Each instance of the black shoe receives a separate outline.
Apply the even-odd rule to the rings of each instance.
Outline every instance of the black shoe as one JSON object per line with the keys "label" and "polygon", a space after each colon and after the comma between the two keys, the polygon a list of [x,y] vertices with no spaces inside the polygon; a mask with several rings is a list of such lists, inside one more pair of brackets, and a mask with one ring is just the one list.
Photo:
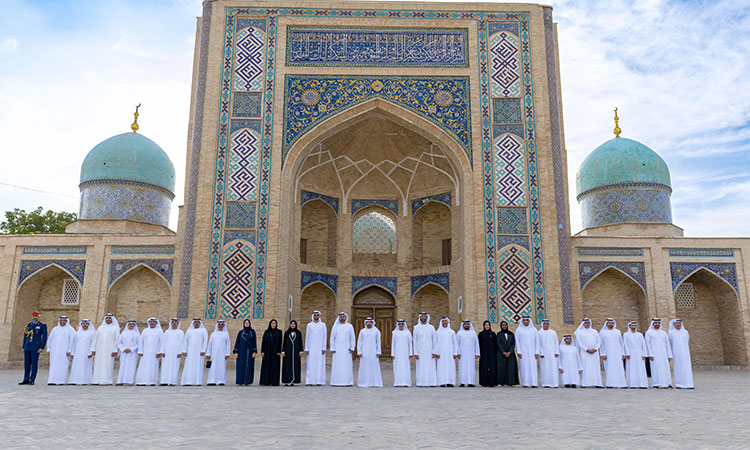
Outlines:
{"label": "black shoe", "polygon": [[214,383],[208,383],[207,386],[216,386],[216,384]]}
{"label": "black shoe", "polygon": [[465,385],[463,384],[459,384],[459,387],[465,387]]}
{"label": "black shoe", "polygon": [[48,383],[49,386],[54,386],[58,384],[55,383]]}
{"label": "black shoe", "polygon": [[34,385],[34,381],[31,381],[27,384],[31,385]]}
{"label": "black shoe", "polygon": [[473,384],[468,384],[468,387],[477,387]]}
{"label": "black shoe", "polygon": [[27,380],[25,380],[23,381],[18,383],[18,385],[26,385],[31,383]]}

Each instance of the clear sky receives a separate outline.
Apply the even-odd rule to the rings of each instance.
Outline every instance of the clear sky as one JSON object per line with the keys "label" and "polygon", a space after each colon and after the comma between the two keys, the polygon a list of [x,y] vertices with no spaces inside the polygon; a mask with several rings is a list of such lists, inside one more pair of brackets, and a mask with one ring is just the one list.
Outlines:
{"label": "clear sky", "polygon": [[[612,136],[612,109],[619,106],[623,136],[641,141],[659,153],[670,167],[674,192],[672,196],[674,222],[690,236],[747,236],[750,228],[750,30],[750,8],[747,1],[584,0],[580,1],[551,1],[558,26],[572,231],[581,230],[581,219],[575,196],[575,172],[585,156]],[[140,132],[158,143],[174,161],[178,179],[171,226],[176,228],[177,205],[182,205],[196,17],[202,8],[197,0],[54,0],[38,1],[0,0],[0,210],[44,208],[77,212],[80,165],[88,151],[106,137],[129,131],[134,105],[141,102]],[[9,184],[48,192],[27,191]]]}

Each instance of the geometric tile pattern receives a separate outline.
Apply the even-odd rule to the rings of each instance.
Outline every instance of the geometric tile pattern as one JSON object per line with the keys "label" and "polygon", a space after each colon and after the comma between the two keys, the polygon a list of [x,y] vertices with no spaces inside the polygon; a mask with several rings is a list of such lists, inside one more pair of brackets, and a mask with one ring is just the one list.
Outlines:
{"label": "geometric tile pattern", "polygon": [[560,290],[564,324],[574,324],[574,319],[570,259],[566,256],[570,253],[568,218],[569,211],[567,197],[565,193],[565,172],[562,143],[561,115],[558,102],[559,98],[558,92],[557,65],[555,34],[551,8],[544,8],[543,12],[545,36],[546,61],[550,123],[550,133],[553,173],[553,186],[555,197],[556,226],[558,246],[558,255],[567,255],[558,259],[559,272],[561,283]]}
{"label": "geometric tile pattern", "polygon": [[504,247],[511,245],[516,245],[522,247],[528,251],[530,247],[529,246],[529,236],[517,236],[499,235],[497,238],[497,249],[500,250]]}
{"label": "geometric tile pattern", "polygon": [[255,224],[256,202],[227,202],[226,225],[227,228],[241,228],[245,229],[250,228],[255,228]]}
{"label": "geometric tile pattern", "polygon": [[446,193],[440,194],[412,200],[412,216],[423,206],[432,201],[445,204],[446,206],[451,207],[451,193],[450,192]]}
{"label": "geometric tile pattern", "polygon": [[339,76],[317,75],[287,75],[285,79],[285,100],[283,130],[284,141],[282,147],[282,166],[288,149],[305,133],[324,120],[342,111],[372,98],[382,98],[406,109],[434,123],[461,144],[469,160],[472,161],[470,110],[470,89],[468,77],[414,76]]}
{"label": "geometric tile pattern", "polygon": [[135,267],[142,265],[151,269],[167,281],[171,287],[172,284],[174,263],[173,259],[121,259],[119,260],[110,260],[110,266],[108,284],[108,288],[112,286],[115,282]]}
{"label": "geometric tile pattern", "polygon": [[497,210],[498,234],[527,234],[527,223],[526,208],[510,207],[498,207]]}
{"label": "geometric tile pattern", "polygon": [[140,186],[124,184],[107,183],[98,185],[88,185],[82,189],[80,199],[80,211],[79,218],[84,219],[123,219],[149,223],[168,227],[172,200],[162,191],[146,186]]}
{"label": "geometric tile pattern", "polygon": [[391,218],[376,211],[372,211],[359,217],[353,224],[353,242],[352,247],[354,253],[396,254],[396,235],[395,224]]}
{"label": "geometric tile pattern", "polygon": [[450,292],[449,285],[449,273],[439,273],[437,274],[431,274],[411,277],[411,296],[413,297],[417,291],[427,284],[434,284],[444,289],[448,293]]}
{"label": "geometric tile pattern", "polygon": [[360,199],[356,199],[351,201],[351,214],[354,215],[360,210],[368,206],[377,205],[387,209],[393,212],[397,216],[399,215],[398,206],[398,200],[376,200]]}
{"label": "geometric tile pattern", "polygon": [[521,317],[526,314],[531,315],[534,306],[531,274],[530,255],[525,249],[515,246],[504,247],[499,257],[500,263],[498,269],[498,274],[500,285],[502,318],[507,321],[519,322]]}
{"label": "geometric tile pattern", "polygon": [[[184,229],[182,259],[177,310],[177,318],[187,318],[189,313],[195,229],[196,224],[197,201],[200,167],[200,159],[202,147],[202,133],[205,102],[208,58],[208,49],[213,2],[204,2],[201,18],[200,39],[197,58],[198,62],[195,89],[195,104],[192,118],[192,132],[189,157],[187,163],[189,171],[186,177]],[[220,214],[212,220],[221,222],[222,218]],[[211,262],[213,263],[215,254],[212,253]],[[223,81],[227,81],[225,76]]]}
{"label": "geometric tile pattern", "polygon": [[672,223],[670,194],[666,190],[658,189],[638,189],[621,187],[612,190],[593,192],[579,199],[580,203],[584,228],[587,228],[620,223]]}
{"label": "geometric tile pattern", "polygon": [[233,133],[231,139],[231,154],[229,162],[229,185],[227,189],[227,201],[250,200],[257,200],[257,188],[258,154],[260,139],[259,134],[250,128],[243,128]]}
{"label": "geometric tile pattern", "polygon": [[439,67],[462,68],[468,67],[468,29],[404,28],[378,28],[318,27],[312,28],[306,27],[287,27],[287,47],[286,62],[287,66],[385,67]]}
{"label": "geometric tile pattern", "polygon": [[675,290],[681,282],[700,269],[704,269],[713,273],[725,281],[737,292],[739,292],[735,265],[734,263],[696,263],[688,262],[686,263],[670,263],[671,278],[673,290]]}
{"label": "geometric tile pattern", "polygon": [[235,240],[243,240],[255,245],[256,241],[256,236],[254,230],[224,230],[223,237],[223,245]]}
{"label": "geometric tile pattern", "polygon": [[734,257],[734,249],[712,248],[669,248],[669,257]]}
{"label": "geometric tile pattern", "polygon": [[578,250],[578,256],[643,256],[643,248],[617,248],[581,247]]}
{"label": "geometric tile pattern", "polygon": [[493,22],[495,21],[487,23],[487,35],[491,36],[502,31],[508,32],[518,36],[519,32],[519,22]]}
{"label": "geometric tile pattern", "polygon": [[519,52],[520,46],[518,37],[510,33],[503,31],[493,34],[490,38],[491,68],[491,95],[494,97],[517,97],[521,95],[521,80],[519,62]]}
{"label": "geometric tile pattern", "polygon": [[397,277],[384,277],[356,276],[352,278],[352,295],[365,288],[371,286],[379,286],[389,291],[397,298]]}
{"label": "geometric tile pattern", "polygon": [[29,277],[40,270],[48,266],[53,265],[57,266],[69,274],[79,282],[80,286],[83,286],[86,261],[84,260],[22,260],[19,272],[18,287]]}
{"label": "geometric tile pattern", "polygon": [[338,198],[327,196],[326,195],[312,192],[311,191],[301,190],[301,197],[300,201],[301,207],[309,201],[316,199],[320,199],[326,203],[335,211],[336,215],[338,215],[339,209],[339,202]]}
{"label": "geometric tile pattern", "polygon": [[328,287],[336,294],[337,292],[337,282],[338,276],[329,274],[318,273],[302,271],[301,276],[300,291],[304,290],[310,284],[318,282],[323,284]]}
{"label": "geometric tile pattern", "polygon": [[253,281],[254,257],[254,248],[250,243],[243,241],[234,241],[226,246],[223,252],[223,258],[221,280],[221,301],[219,307],[219,318],[238,319],[251,318],[253,309],[253,297],[254,285]]}
{"label": "geometric tile pattern", "polygon": [[511,134],[506,134],[495,138],[495,159],[497,192],[497,202],[499,206],[520,206],[525,205],[525,199],[526,187],[525,154],[523,144],[521,139]]}
{"label": "geometric tile pattern", "polygon": [[237,34],[237,42],[236,46],[237,50],[234,81],[236,91],[244,91],[257,92],[262,90],[263,82],[263,63],[265,36],[264,31],[258,28],[252,27],[240,30]]}
{"label": "geometric tile pattern", "polygon": [[497,98],[492,100],[493,108],[493,123],[498,124],[517,124],[522,122],[522,113],[520,101],[520,98]]}
{"label": "geometric tile pattern", "polygon": [[609,268],[613,268],[624,274],[637,283],[643,289],[644,293],[647,292],[645,276],[644,262],[600,262],[602,261],[592,262],[587,261],[585,262],[579,262],[579,275],[581,292],[583,291],[587,284],[591,281],[598,275]]}
{"label": "geometric tile pattern", "polygon": [[262,93],[258,92],[236,92],[233,96],[233,108],[232,112],[234,117],[255,118],[259,118],[261,114],[262,100]]}
{"label": "geometric tile pattern", "polygon": [[175,245],[144,245],[122,246],[115,246],[112,246],[111,254],[175,254]]}
{"label": "geometric tile pattern", "polygon": [[87,246],[24,246],[21,254],[53,254],[57,255],[72,254],[87,254]]}

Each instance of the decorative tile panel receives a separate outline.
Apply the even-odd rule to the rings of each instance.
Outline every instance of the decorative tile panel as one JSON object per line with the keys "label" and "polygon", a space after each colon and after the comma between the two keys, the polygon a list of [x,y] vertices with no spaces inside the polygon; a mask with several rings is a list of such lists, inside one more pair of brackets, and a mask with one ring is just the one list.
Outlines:
{"label": "decorative tile panel", "polygon": [[108,282],[108,288],[111,288],[115,282],[132,269],[140,265],[149,267],[162,277],[172,286],[174,263],[173,259],[118,259],[110,261],[110,266]]}
{"label": "decorative tile panel", "polygon": [[352,278],[352,295],[365,288],[371,286],[379,286],[385,289],[391,293],[397,298],[397,277],[360,277],[356,276]]}
{"label": "decorative tile panel", "polygon": [[623,247],[624,248],[611,247],[579,247],[577,250],[579,256],[643,256],[643,248],[629,248]]}
{"label": "decorative tile panel", "polygon": [[87,254],[87,246],[23,246],[22,254],[33,254],[44,255],[48,254],[57,255],[80,254]]}
{"label": "decorative tile panel", "polygon": [[312,191],[301,190],[301,194],[300,205],[302,206],[308,202],[315,199],[319,199],[325,202],[335,211],[336,215],[338,215],[339,209],[339,202],[338,198],[332,197],[322,194],[311,192]]}
{"label": "decorative tile panel", "polygon": [[386,67],[437,67],[464,68],[469,66],[468,51],[468,29],[408,28],[373,28],[289,26],[287,30],[287,43],[286,66]]}
{"label": "decorative tile panel", "polygon": [[360,210],[369,206],[373,205],[377,205],[389,210],[393,212],[393,214],[397,216],[399,215],[398,206],[399,201],[395,200],[376,200],[360,199],[356,199],[351,201],[351,214],[354,215]]}
{"label": "decorative tile panel", "polygon": [[361,76],[287,75],[285,79],[284,138],[282,149],[282,165],[289,149],[303,135],[324,120],[335,115],[344,110],[372,98],[382,98],[408,110],[434,123],[457,141],[463,148],[470,162],[472,161],[470,112],[470,90],[468,77],[407,77],[387,76],[381,77]]}
{"label": "decorative tile panel", "polygon": [[389,217],[377,211],[372,211],[357,218],[353,225],[352,251],[356,253],[396,254],[396,229],[394,221]]}
{"label": "decorative tile panel", "polygon": [[503,30],[501,30],[490,36],[489,46],[490,50],[491,72],[491,95],[494,97],[517,97],[521,96],[521,78],[519,57],[520,43],[518,36]]}
{"label": "decorative tile panel", "polygon": [[258,181],[257,177],[260,140],[260,135],[255,131],[250,128],[242,128],[232,134],[231,138],[228,181],[227,196],[227,201],[240,201],[257,200],[257,187]]}
{"label": "decorative tile panel", "polygon": [[37,272],[51,265],[57,266],[66,272],[74,278],[83,286],[84,280],[86,261],[84,260],[22,260],[19,272],[18,286],[20,286],[24,281]]}
{"label": "decorative tile panel", "polygon": [[499,256],[500,264],[498,269],[501,297],[501,310],[503,319],[510,322],[519,322],[523,315],[532,315],[534,308],[533,284],[531,278],[531,259],[527,250],[516,246],[503,247]]}
{"label": "decorative tile panel", "polygon": [[318,273],[302,271],[301,276],[300,291],[304,290],[308,286],[316,282],[320,282],[328,287],[337,295],[337,283],[338,277],[337,275]]}
{"label": "decorative tile panel", "polygon": [[669,193],[663,190],[628,188],[615,189],[591,193],[580,199],[583,227],[588,228],[612,224],[625,223],[672,223],[671,202]]}
{"label": "decorative tile panel", "polygon": [[522,117],[521,98],[497,98],[492,100],[493,110],[493,124],[520,124],[522,121]]}
{"label": "decorative tile panel", "polygon": [[175,254],[175,245],[142,245],[120,246],[114,245],[116,246],[112,246],[111,253],[114,254]]}
{"label": "decorative tile panel", "polygon": [[498,227],[498,234],[527,234],[527,221],[526,208],[510,207],[497,207]]}
{"label": "decorative tile panel", "polygon": [[219,309],[219,318],[230,319],[246,318],[252,314],[253,304],[253,293],[255,285],[253,278],[253,273],[255,268],[254,249],[252,245],[244,241],[234,241],[223,249],[223,262],[221,272],[221,291]]}
{"label": "decorative tile panel", "polygon": [[237,92],[233,94],[232,113],[233,117],[254,118],[258,118],[261,116],[262,100],[262,93],[258,92]]}
{"label": "decorative tile panel", "polygon": [[710,248],[669,248],[669,257],[734,257],[734,249]]}
{"label": "decorative tile panel", "polygon": [[79,219],[122,219],[148,223],[168,227],[172,199],[163,192],[149,187],[132,185],[131,183],[123,184],[108,183],[100,185],[90,185],[81,190]]}
{"label": "decorative tile panel", "polygon": [[432,201],[438,202],[444,204],[449,207],[451,207],[451,193],[449,192],[447,193],[439,194],[418,199],[412,200],[412,215],[416,214],[417,211],[423,206]]}
{"label": "decorative tile panel", "polygon": [[511,134],[505,134],[496,138],[494,146],[495,150],[495,171],[497,194],[497,204],[500,206],[523,206],[526,202],[526,174],[525,153],[523,143],[521,139]]}
{"label": "decorative tile panel", "polygon": [[240,91],[248,91],[257,92],[262,90],[264,67],[263,69],[265,37],[265,32],[261,28],[250,26],[237,32],[236,43],[237,52],[236,57],[234,75],[235,90]]}
{"label": "decorative tile panel", "polygon": [[419,289],[428,284],[434,284],[443,288],[446,292],[450,293],[449,277],[449,273],[439,273],[437,274],[431,274],[411,277],[411,296],[413,297]]}
{"label": "decorative tile panel", "polygon": [[682,263],[674,263],[670,263],[671,278],[673,291],[678,287],[680,283],[699,270],[704,269],[716,275],[725,281],[737,292],[739,292],[738,284],[736,274],[736,268],[734,263],[694,263],[690,262]]}
{"label": "decorative tile panel", "polygon": [[507,246],[516,245],[523,248],[528,251],[530,247],[529,246],[529,236],[518,236],[498,235],[497,238],[497,248],[499,252],[502,249]]}
{"label": "decorative tile panel", "polygon": [[255,228],[256,202],[227,202],[226,227],[229,228]]}
{"label": "decorative tile panel", "polygon": [[591,262],[587,261],[585,262],[579,262],[579,274],[581,291],[583,291],[587,284],[594,279],[597,275],[610,268],[615,268],[627,276],[638,284],[642,288],[644,292],[647,292],[645,276],[644,262]]}
{"label": "decorative tile panel", "polygon": [[222,245],[226,245],[226,244],[235,240],[243,240],[255,245],[256,241],[256,235],[254,230],[225,230],[223,234],[224,239]]}

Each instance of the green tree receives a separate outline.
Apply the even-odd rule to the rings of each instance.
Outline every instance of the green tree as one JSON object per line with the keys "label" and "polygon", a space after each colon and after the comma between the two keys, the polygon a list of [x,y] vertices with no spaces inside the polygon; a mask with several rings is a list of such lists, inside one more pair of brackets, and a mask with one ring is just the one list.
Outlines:
{"label": "green tree", "polygon": [[17,208],[11,211],[5,211],[5,220],[0,223],[0,233],[10,235],[23,234],[56,233],[64,233],[66,225],[77,220],[77,213],[55,212],[51,210],[44,211],[41,206],[30,212]]}

